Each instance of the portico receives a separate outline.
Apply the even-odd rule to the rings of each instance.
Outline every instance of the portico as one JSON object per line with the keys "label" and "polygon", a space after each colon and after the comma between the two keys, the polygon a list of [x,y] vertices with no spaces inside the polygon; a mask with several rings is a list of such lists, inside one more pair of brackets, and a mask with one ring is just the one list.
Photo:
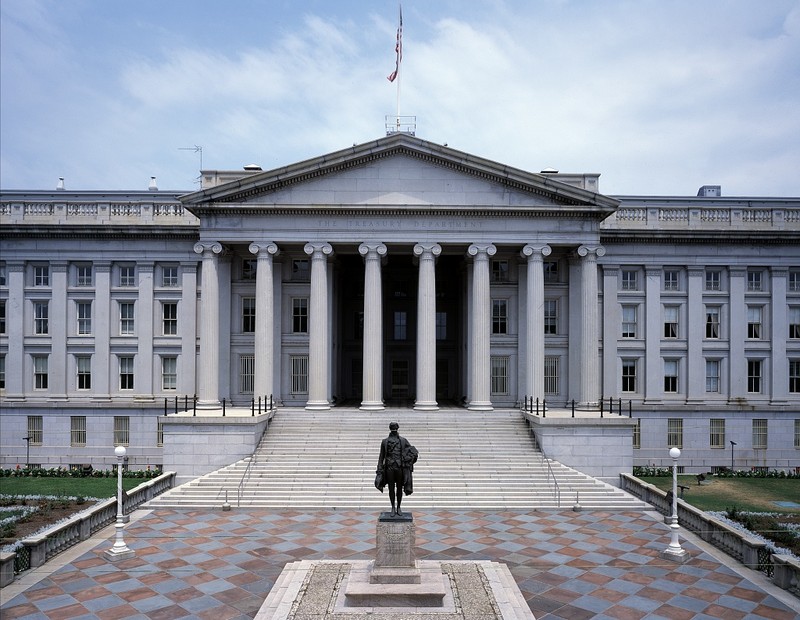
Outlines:
{"label": "portico", "polygon": [[[200,405],[214,408],[223,398],[236,399],[236,356],[253,355],[254,393],[272,393],[278,401],[322,411],[343,400],[366,411],[381,411],[388,401],[405,403],[419,410],[436,410],[443,403],[464,405],[477,412],[517,403],[527,395],[544,399],[545,355],[558,352],[569,399],[591,408],[600,399],[597,259],[604,251],[599,241],[599,222],[615,210],[616,201],[584,188],[597,180],[587,175],[572,184],[509,168],[399,133],[365,145],[271,172],[203,173],[208,186],[181,199],[200,220],[201,240],[194,249],[202,256],[202,297],[200,301]],[[255,281],[255,333],[237,327],[237,308],[220,291],[248,299],[251,276]],[[545,329],[545,298],[559,310],[556,319],[571,329]],[[581,371],[566,379],[570,367]],[[218,359],[231,359],[230,369]]]}

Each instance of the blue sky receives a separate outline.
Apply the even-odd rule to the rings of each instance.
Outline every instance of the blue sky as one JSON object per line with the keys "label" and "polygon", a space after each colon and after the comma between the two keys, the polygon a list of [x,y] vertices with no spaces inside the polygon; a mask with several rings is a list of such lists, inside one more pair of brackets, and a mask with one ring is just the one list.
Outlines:
{"label": "blue sky", "polygon": [[[701,184],[722,184],[724,195],[800,196],[800,0],[605,0],[405,0],[404,5],[404,54],[400,85],[400,113],[417,116],[417,136],[530,171],[551,167],[567,172],[600,172],[603,193],[694,195]],[[397,88],[385,78],[393,69],[398,6],[394,0],[239,0],[234,3],[205,0],[1,0],[0,5],[0,186],[4,189],[52,189],[62,175],[68,189],[145,189],[152,175],[161,189],[194,189],[200,165],[198,154],[184,148],[202,145],[204,169],[236,169],[253,162],[269,169],[384,136],[384,118],[395,113]]]}

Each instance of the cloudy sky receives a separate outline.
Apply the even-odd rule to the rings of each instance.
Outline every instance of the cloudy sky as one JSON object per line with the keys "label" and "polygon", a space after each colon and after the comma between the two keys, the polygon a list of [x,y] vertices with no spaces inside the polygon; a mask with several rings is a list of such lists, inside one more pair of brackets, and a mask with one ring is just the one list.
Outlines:
{"label": "cloudy sky", "polygon": [[[418,137],[531,171],[551,167],[567,172],[601,172],[601,191],[611,194],[695,194],[701,184],[722,184],[724,195],[800,196],[800,0],[404,0],[404,53],[400,82],[400,114],[416,116]],[[385,116],[396,114],[397,86],[386,79],[395,65],[394,44],[398,7],[396,0],[135,0],[1,0],[0,7],[0,188],[52,189],[61,175],[70,189],[146,189],[150,176],[157,176],[160,189],[195,189],[201,163],[194,146],[202,146],[203,168],[235,169],[254,162],[266,170],[383,136]]]}

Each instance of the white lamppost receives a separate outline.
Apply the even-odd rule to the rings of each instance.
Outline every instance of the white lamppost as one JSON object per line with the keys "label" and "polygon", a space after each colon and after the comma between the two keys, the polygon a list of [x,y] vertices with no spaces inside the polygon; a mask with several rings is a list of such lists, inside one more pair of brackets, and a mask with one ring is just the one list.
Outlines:
{"label": "white lamppost", "polygon": [[123,460],[126,454],[126,450],[124,446],[117,446],[115,449],[115,455],[117,458],[117,476],[118,480],[117,491],[117,517],[115,526],[116,530],[115,542],[111,549],[106,550],[105,556],[112,561],[128,558],[134,556],[134,551],[128,548],[123,538],[124,520],[122,494],[122,474]]}
{"label": "white lamppost", "polygon": [[677,462],[682,452],[676,447],[670,449],[669,454],[673,461],[672,515],[670,528],[671,532],[671,538],[669,546],[661,553],[662,558],[668,559],[673,561],[682,562],[686,561],[689,557],[685,550],[683,550],[680,544],[678,534],[679,530],[677,508]]}

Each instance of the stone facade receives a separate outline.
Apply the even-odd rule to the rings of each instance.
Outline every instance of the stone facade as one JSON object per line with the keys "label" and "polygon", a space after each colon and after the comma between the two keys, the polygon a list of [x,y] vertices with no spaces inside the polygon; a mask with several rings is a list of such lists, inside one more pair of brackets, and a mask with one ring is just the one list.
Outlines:
{"label": "stone facade", "polygon": [[735,467],[800,467],[800,198],[722,198],[716,188],[703,188],[697,197],[606,196],[599,193],[598,174],[529,173],[399,133],[273,171],[202,171],[203,187],[194,193],[144,192],[3,191],[0,197],[1,370],[0,465],[25,464],[25,436],[31,437],[30,462],[49,466],[114,461],[107,446],[127,442],[133,465],[161,464],[159,415],[166,399],[196,397],[199,410],[250,405],[251,399],[272,396],[279,404],[322,410],[342,404],[378,412],[389,404],[429,410],[456,405],[486,416],[496,407],[515,407],[531,396],[552,406],[596,410],[601,400],[623,400],[640,422],[634,433],[634,464],[668,463],[667,447],[682,444],[688,470],[730,465],[731,440]]}

